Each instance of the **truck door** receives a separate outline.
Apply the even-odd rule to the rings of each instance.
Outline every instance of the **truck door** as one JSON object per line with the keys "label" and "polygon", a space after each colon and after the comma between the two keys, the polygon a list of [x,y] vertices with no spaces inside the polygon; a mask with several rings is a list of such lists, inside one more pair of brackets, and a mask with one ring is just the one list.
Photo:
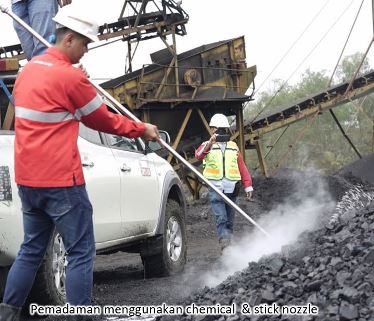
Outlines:
{"label": "truck door", "polygon": [[106,134],[108,144],[111,148],[117,163],[117,167],[121,173],[121,210],[123,221],[123,232],[125,237],[137,236],[152,232],[155,228],[158,220],[160,204],[160,198],[158,184],[158,180],[153,162],[144,153],[142,146],[137,140],[115,135]]}
{"label": "truck door", "polygon": [[95,238],[96,243],[115,240],[122,237],[121,225],[122,221],[120,209],[120,173],[112,152],[104,143],[104,135],[87,127],[80,123],[80,138],[78,142],[81,158],[88,194],[93,207],[93,215]]}

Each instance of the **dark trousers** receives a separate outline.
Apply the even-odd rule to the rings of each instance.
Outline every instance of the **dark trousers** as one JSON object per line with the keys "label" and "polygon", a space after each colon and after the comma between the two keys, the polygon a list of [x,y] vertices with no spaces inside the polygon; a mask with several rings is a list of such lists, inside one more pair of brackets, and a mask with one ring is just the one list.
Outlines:
{"label": "dark trousers", "polygon": [[[233,233],[235,213],[235,210],[231,206],[227,205],[224,201],[216,192],[209,188],[209,197],[213,213],[214,213],[216,225],[217,235],[219,239],[230,239]],[[233,193],[229,194],[224,194],[235,203],[236,200],[236,195]]]}
{"label": "dark trousers", "polygon": [[95,254],[95,246],[92,216],[92,207],[87,194],[85,185],[78,186],[57,188],[38,188],[19,186],[19,194],[22,204],[24,235],[24,239],[17,257],[9,272],[3,300],[4,303],[17,307],[23,306],[33,284],[38,269],[41,263],[55,227],[62,238],[67,255],[67,260],[65,289],[68,303],[74,305],[90,305],[91,301],[93,277],[93,261]]}

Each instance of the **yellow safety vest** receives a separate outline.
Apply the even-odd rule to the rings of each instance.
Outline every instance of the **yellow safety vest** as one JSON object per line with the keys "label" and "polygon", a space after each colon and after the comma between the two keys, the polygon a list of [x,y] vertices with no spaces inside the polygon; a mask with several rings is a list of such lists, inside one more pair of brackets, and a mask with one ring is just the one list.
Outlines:
{"label": "yellow safety vest", "polygon": [[237,181],[241,179],[239,168],[237,162],[238,152],[239,150],[237,145],[235,142],[229,141],[226,146],[224,154],[220,147],[217,143],[213,144],[213,145],[210,151],[206,156],[203,161],[203,168],[204,166],[203,174],[207,179],[216,180],[220,180],[224,178],[224,177],[230,180]]}

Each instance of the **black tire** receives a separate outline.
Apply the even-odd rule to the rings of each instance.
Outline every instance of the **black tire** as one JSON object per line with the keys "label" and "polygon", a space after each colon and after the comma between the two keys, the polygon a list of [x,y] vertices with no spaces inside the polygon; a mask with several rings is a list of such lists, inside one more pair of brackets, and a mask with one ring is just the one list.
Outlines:
{"label": "black tire", "polygon": [[[166,204],[164,225],[163,228],[163,234],[161,240],[161,250],[157,254],[142,256],[142,260],[144,267],[145,277],[149,278],[152,277],[168,276],[176,274],[183,271],[186,261],[187,250],[185,221],[182,208],[175,200],[169,199]],[[173,227],[178,227],[174,234],[170,233]],[[177,233],[178,237],[174,237]]]}
{"label": "black tire", "polygon": [[9,267],[0,267],[0,301],[2,301],[5,289],[6,281],[9,270]]}
{"label": "black tire", "polygon": [[[26,303],[37,303],[40,305],[64,305],[66,301],[64,278],[66,265],[66,253],[62,243],[62,240],[58,233],[55,231],[52,238],[42,263],[37,273],[35,281]],[[62,278],[56,277],[57,273],[57,267],[61,268]],[[61,258],[62,260],[58,266],[57,264],[57,258]],[[59,279],[59,286],[57,286],[56,279]]]}

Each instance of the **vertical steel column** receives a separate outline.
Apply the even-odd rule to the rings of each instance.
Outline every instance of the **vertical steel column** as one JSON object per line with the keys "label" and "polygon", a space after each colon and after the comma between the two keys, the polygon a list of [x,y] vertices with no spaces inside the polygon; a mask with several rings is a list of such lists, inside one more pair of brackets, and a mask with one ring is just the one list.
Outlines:
{"label": "vertical steel column", "polygon": [[262,147],[258,139],[257,141],[256,139],[255,144],[255,145],[257,153],[260,166],[262,172],[265,177],[269,177],[267,167],[264,156],[263,157]]}
{"label": "vertical steel column", "polygon": [[205,129],[206,129],[208,134],[209,134],[210,137],[211,135],[211,130],[207,121],[203,113],[199,107],[197,110],[197,111],[204,125]]}
{"label": "vertical steel column", "polygon": [[244,128],[244,123],[243,110],[243,106],[239,106],[241,107],[237,110],[236,123],[236,129],[239,133],[239,148],[243,156],[244,161],[246,160],[245,151],[245,147]]}
{"label": "vertical steel column", "polygon": [[176,43],[175,30],[175,26],[173,26],[172,31],[172,36],[174,53],[175,67],[175,72],[176,90],[176,97],[178,98],[180,97],[179,82],[179,70],[178,65],[177,50]]}
{"label": "vertical steel column", "polygon": [[127,41],[128,49],[128,61],[129,65],[127,70],[125,70],[125,74],[130,73],[133,71],[132,68],[132,51],[131,44],[130,40]]}
{"label": "vertical steel column", "polygon": [[[193,110],[191,107],[187,112],[180,129],[178,132],[178,133],[172,146],[174,147],[172,147],[175,151],[178,146],[185,130],[187,126],[189,120]],[[173,154],[170,154],[167,159],[168,162],[170,163],[173,158]]]}
{"label": "vertical steel column", "polygon": [[148,108],[144,110],[143,113],[143,122],[150,123],[151,123],[150,110],[149,108]]}
{"label": "vertical steel column", "polygon": [[121,10],[120,17],[119,15],[119,20],[124,17],[122,16],[124,15],[127,2],[127,0],[126,0]]}
{"label": "vertical steel column", "polygon": [[15,109],[14,105],[10,102],[9,102],[6,114],[5,115],[4,121],[2,125],[2,129],[5,130],[10,130],[14,127],[15,115]]}
{"label": "vertical steel column", "polygon": [[137,27],[139,23],[141,15],[143,14],[148,2],[148,0],[143,0],[141,6],[140,11],[139,9],[139,14],[137,16],[135,23],[133,27]]}

